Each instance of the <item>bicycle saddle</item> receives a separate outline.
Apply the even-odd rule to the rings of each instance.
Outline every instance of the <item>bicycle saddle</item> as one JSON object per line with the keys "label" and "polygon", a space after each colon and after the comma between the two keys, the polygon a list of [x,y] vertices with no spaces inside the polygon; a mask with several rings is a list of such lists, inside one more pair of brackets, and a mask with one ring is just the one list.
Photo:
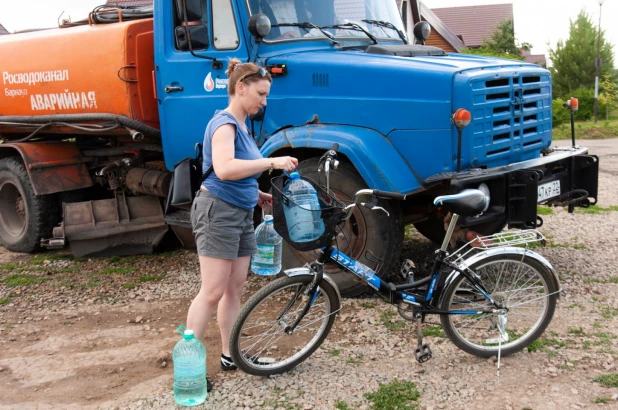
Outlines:
{"label": "bicycle saddle", "polygon": [[471,216],[478,215],[484,211],[486,207],[488,199],[482,192],[476,189],[467,189],[457,194],[439,196],[434,199],[434,205],[444,210],[463,216]]}

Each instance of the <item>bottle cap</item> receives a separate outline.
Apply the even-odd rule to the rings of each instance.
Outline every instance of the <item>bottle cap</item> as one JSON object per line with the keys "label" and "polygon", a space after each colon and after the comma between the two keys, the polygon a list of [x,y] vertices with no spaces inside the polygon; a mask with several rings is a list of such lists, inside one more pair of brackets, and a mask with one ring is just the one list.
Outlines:
{"label": "bottle cap", "polygon": [[193,339],[194,337],[194,331],[190,329],[186,329],[184,332],[184,338],[187,339]]}
{"label": "bottle cap", "polygon": [[296,180],[301,178],[300,177],[299,173],[295,171],[296,172],[293,172],[289,174],[289,178],[292,180]]}
{"label": "bottle cap", "polygon": [[271,221],[273,220],[273,216],[271,215],[265,215],[264,218],[265,221]]}

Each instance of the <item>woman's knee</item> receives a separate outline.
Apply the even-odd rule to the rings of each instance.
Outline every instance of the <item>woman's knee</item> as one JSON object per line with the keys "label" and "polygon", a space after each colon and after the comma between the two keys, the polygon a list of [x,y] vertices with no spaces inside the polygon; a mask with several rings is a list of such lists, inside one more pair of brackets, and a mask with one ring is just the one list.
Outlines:
{"label": "woman's knee", "polygon": [[225,289],[206,289],[202,288],[199,293],[197,299],[200,299],[206,306],[211,307],[216,306],[222,298],[225,292]]}

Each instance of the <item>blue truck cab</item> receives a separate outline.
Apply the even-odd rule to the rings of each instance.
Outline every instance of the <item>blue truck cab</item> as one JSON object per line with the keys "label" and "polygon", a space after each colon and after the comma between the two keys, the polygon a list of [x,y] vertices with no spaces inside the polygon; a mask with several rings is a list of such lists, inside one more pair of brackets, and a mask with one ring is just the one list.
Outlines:
{"label": "blue truck cab", "polygon": [[[182,1],[155,0],[155,53],[156,77],[165,159],[168,168],[193,152],[195,143],[201,141],[205,125],[216,109],[227,106],[227,79],[224,72],[230,57],[263,65],[274,77],[263,119],[249,123],[264,157],[286,155],[298,157],[300,174],[317,179],[316,164],[323,151],[338,143],[341,166],[331,176],[331,186],[341,199],[350,199],[357,190],[366,187],[408,194],[403,203],[383,202],[390,215],[358,209],[337,240],[343,251],[387,274],[398,259],[406,225],[413,224],[420,233],[437,242],[444,236],[444,214],[430,206],[434,196],[480,187],[492,197],[489,208],[480,217],[463,219],[462,227],[487,235],[505,227],[534,228],[543,222],[537,214],[537,203],[587,206],[597,195],[598,159],[581,147],[552,148],[552,88],[550,72],[538,66],[515,60],[447,53],[437,48],[415,44],[423,39],[407,39],[396,0],[186,0],[186,13]],[[286,246],[283,265],[290,267],[315,258],[312,252],[306,255]],[[471,112],[471,124],[459,130],[451,118],[459,108]],[[363,288],[332,272],[345,294],[355,294]],[[269,189],[269,175],[264,175],[260,182],[263,190]]]}

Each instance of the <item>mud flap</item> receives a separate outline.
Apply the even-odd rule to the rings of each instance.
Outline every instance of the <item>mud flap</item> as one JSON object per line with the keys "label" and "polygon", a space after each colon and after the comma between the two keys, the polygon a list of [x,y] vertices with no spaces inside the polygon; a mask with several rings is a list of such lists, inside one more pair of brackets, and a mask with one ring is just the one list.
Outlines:
{"label": "mud flap", "polygon": [[164,220],[163,210],[158,198],[153,196],[125,197],[119,194],[117,198],[74,203],[63,203],[63,212],[64,222],[58,227],[54,229],[54,237],[51,241],[59,242],[63,239],[68,240],[73,256],[106,256],[115,255],[119,256],[148,253],[152,253],[167,232],[168,228]]}

